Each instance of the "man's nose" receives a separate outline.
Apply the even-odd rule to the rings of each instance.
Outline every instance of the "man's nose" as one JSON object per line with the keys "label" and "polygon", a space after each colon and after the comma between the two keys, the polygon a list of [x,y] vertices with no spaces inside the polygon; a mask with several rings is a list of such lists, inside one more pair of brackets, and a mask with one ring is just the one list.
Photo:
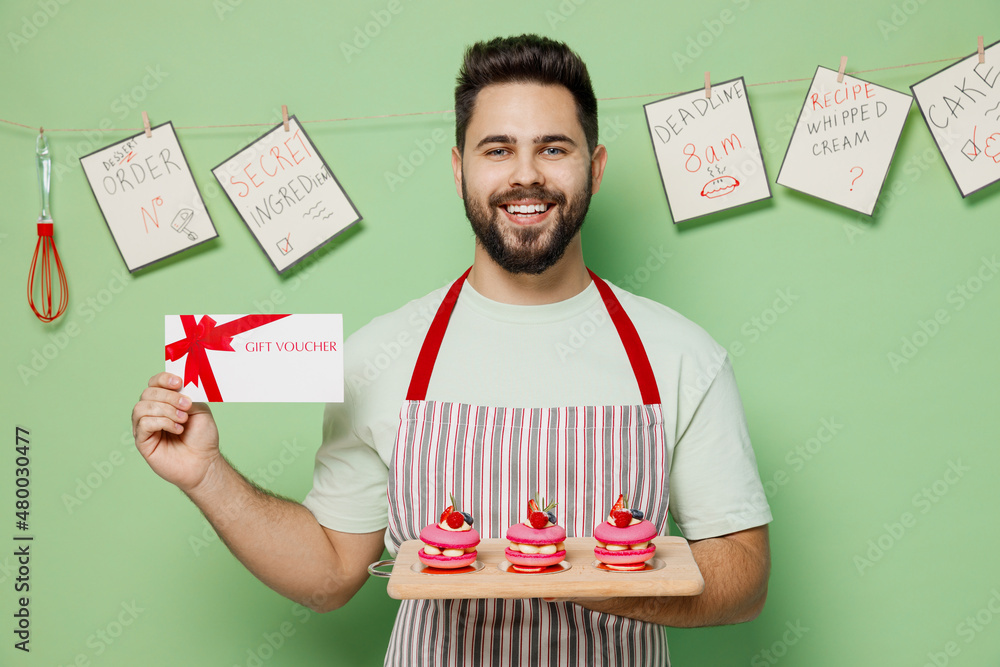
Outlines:
{"label": "man's nose", "polygon": [[529,186],[542,185],[544,182],[544,176],[537,162],[536,155],[520,153],[515,159],[508,183],[512,186]]}

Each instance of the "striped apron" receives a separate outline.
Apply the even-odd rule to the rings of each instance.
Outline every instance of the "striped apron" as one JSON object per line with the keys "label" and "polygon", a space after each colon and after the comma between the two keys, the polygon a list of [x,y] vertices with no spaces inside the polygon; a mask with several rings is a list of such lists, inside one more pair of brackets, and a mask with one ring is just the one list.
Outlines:
{"label": "striped apron", "polygon": [[[473,514],[482,538],[503,538],[508,527],[524,518],[527,499],[536,492],[559,503],[555,511],[568,536],[590,536],[619,493],[626,493],[632,507],[642,508],[661,534],[667,534],[668,469],[658,389],[649,362],[633,324],[606,283],[590,273],[626,349],[644,405],[541,408],[502,408],[425,400],[427,387],[449,319],[468,271],[452,285],[436,314],[421,348],[403,407],[390,467],[388,533],[397,550],[403,541],[417,539],[422,527],[437,521],[453,493],[460,509]],[[538,599],[482,599],[474,600],[406,600],[401,603],[386,658],[386,665],[595,665],[608,666],[669,665],[666,636],[661,626],[591,611],[571,603],[548,603]]]}

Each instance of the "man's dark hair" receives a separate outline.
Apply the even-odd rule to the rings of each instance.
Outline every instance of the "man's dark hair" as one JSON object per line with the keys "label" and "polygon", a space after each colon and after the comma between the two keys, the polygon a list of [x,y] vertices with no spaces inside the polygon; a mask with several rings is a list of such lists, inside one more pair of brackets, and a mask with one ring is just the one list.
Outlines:
{"label": "man's dark hair", "polygon": [[577,114],[584,131],[590,153],[596,148],[598,139],[598,116],[597,103],[586,66],[580,57],[564,43],[533,34],[526,34],[515,37],[495,38],[487,42],[478,42],[467,49],[459,72],[455,91],[456,143],[460,151],[464,151],[465,135],[479,91],[488,85],[510,83],[536,83],[546,85],[561,85],[568,89],[576,101]]}

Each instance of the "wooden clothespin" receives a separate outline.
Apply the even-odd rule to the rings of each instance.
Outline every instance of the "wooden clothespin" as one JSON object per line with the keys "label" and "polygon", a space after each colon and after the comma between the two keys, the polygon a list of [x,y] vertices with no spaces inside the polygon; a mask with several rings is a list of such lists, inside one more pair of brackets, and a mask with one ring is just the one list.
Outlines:
{"label": "wooden clothespin", "polygon": [[843,83],[846,68],[847,60],[848,60],[847,56],[842,56],[841,58],[839,70],[838,69],[837,83]]}
{"label": "wooden clothespin", "polygon": [[147,138],[152,138],[150,123],[146,110],[141,112],[143,122],[144,130],[145,134]]}
{"label": "wooden clothespin", "polygon": [[39,131],[40,135],[43,134],[44,134],[44,127],[42,126],[41,125]]}
{"label": "wooden clothespin", "polygon": [[282,110],[283,127],[285,132],[290,132],[289,125],[289,119],[288,115],[287,106],[283,104],[281,108]]}
{"label": "wooden clothespin", "polygon": [[978,38],[978,54],[979,64],[985,64],[984,39],[981,34]]}
{"label": "wooden clothespin", "polygon": [[705,98],[710,100],[711,95],[710,72],[706,70],[704,79],[705,91]]}

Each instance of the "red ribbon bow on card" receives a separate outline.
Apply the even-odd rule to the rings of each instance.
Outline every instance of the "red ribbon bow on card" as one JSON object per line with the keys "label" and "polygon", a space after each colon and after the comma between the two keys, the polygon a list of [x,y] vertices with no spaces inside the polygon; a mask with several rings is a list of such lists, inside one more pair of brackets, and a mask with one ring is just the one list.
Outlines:
{"label": "red ribbon bow on card", "polygon": [[165,358],[170,361],[176,361],[187,354],[183,381],[185,387],[189,383],[198,386],[201,379],[208,400],[218,402],[223,400],[205,350],[234,351],[230,343],[236,335],[288,316],[288,313],[278,315],[246,315],[216,327],[216,321],[206,314],[196,323],[193,315],[179,315],[185,334],[185,338],[165,346]]}

